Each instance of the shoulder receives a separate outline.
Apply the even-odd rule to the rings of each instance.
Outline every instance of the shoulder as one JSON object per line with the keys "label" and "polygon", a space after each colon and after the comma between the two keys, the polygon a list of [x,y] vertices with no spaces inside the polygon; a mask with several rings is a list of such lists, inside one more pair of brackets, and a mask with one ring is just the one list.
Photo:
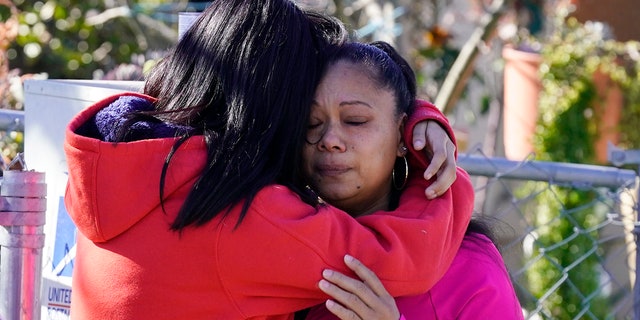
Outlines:
{"label": "shoulder", "polygon": [[272,184],[264,187],[257,193],[251,204],[251,209],[255,211],[260,215],[268,219],[275,219],[280,218],[293,219],[302,218],[313,213],[317,209],[302,200],[300,196],[286,186],[277,184]]}
{"label": "shoulder", "polygon": [[509,276],[503,259],[499,251],[493,242],[485,235],[477,233],[472,233],[465,236],[461,244],[459,251],[454,260],[454,263],[464,264],[470,268],[482,270],[484,271],[470,276],[482,277]]}
{"label": "shoulder", "polygon": [[473,234],[464,236],[461,246],[454,259],[450,267],[447,271],[444,276],[434,289],[439,288],[438,291],[444,290],[459,296],[465,296],[469,299],[484,295],[492,296],[507,289],[512,292],[510,278],[503,259],[495,246],[486,236],[479,234]]}
{"label": "shoulder", "polygon": [[440,315],[444,314],[453,315],[458,319],[491,318],[499,318],[520,319],[522,314],[519,302],[503,259],[496,247],[490,239],[481,234],[466,235],[458,252],[451,266],[443,277],[430,292],[433,299],[433,304]]}
{"label": "shoulder", "polygon": [[278,184],[271,184],[262,188],[256,195],[255,201],[256,200],[263,205],[268,204],[277,200],[286,200],[294,202],[302,202],[300,196],[286,186]]}

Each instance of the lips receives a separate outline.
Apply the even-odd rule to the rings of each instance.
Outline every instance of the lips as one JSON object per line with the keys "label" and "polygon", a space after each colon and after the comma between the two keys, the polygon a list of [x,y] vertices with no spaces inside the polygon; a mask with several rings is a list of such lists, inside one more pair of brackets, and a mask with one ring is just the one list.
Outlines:
{"label": "lips", "polygon": [[324,176],[338,176],[347,172],[352,169],[349,166],[333,164],[320,164],[315,166],[316,172],[318,174]]}

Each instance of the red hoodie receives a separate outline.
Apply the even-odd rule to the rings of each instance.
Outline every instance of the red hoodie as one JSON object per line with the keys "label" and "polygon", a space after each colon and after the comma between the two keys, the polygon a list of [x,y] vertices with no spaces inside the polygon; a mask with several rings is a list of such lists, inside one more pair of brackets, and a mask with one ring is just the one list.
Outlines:
{"label": "red hoodie", "polygon": [[[225,217],[218,217],[201,227],[189,227],[181,233],[171,231],[169,227],[205,164],[206,152],[202,135],[193,137],[183,144],[173,158],[166,175],[164,213],[160,205],[159,184],[162,166],[174,142],[175,138],[158,138],[116,144],[77,134],[79,126],[94,120],[95,114],[123,95],[153,99],[140,94],[129,93],[107,98],[82,111],[69,123],[64,146],[69,168],[69,180],[65,197],[67,210],[79,229],[73,274],[71,317],[77,319],[290,319],[294,311],[321,303],[328,298],[317,287],[323,269],[329,268],[350,274],[343,262],[344,253],[355,256],[377,273],[388,290],[395,295],[416,294],[430,289],[447,270],[462,240],[473,210],[473,189],[467,174],[459,169],[456,182],[443,196],[428,202],[423,193],[428,184],[421,176],[427,161],[422,152],[412,151],[423,169],[415,170],[395,212],[380,212],[356,219],[331,206],[312,207],[302,202],[296,194],[280,184],[267,186],[257,194],[241,224],[234,230],[240,209],[234,209]],[[407,128],[406,138],[419,119],[437,119],[448,129],[446,119],[431,105],[423,103]]]}

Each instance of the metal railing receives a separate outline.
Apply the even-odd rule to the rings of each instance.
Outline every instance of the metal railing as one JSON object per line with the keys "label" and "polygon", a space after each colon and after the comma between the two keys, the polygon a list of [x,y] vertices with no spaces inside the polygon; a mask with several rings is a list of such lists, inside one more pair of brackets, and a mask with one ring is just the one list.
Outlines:
{"label": "metal railing", "polygon": [[0,130],[5,131],[17,131],[24,132],[24,111],[18,110],[0,109]]}

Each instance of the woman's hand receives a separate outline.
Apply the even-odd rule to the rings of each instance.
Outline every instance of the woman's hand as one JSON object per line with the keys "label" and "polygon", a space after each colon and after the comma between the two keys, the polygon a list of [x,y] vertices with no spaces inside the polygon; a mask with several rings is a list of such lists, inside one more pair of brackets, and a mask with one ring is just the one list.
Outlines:
{"label": "woman's hand", "polygon": [[324,279],[319,282],[319,286],[321,290],[333,298],[335,300],[327,300],[325,304],[328,310],[342,320],[367,319],[378,319],[399,320],[400,314],[394,299],[386,290],[376,275],[359,261],[346,254],[344,260],[347,266],[357,274],[360,279],[355,279],[332,270],[324,270],[323,275]]}
{"label": "woman's hand", "polygon": [[444,129],[435,121],[428,120],[419,122],[414,128],[413,133],[413,145],[416,150],[421,150],[428,146],[425,151],[431,161],[424,174],[425,179],[429,180],[436,175],[436,180],[424,191],[428,199],[432,199],[443,194],[453,183],[456,178],[456,169],[455,146]]}

